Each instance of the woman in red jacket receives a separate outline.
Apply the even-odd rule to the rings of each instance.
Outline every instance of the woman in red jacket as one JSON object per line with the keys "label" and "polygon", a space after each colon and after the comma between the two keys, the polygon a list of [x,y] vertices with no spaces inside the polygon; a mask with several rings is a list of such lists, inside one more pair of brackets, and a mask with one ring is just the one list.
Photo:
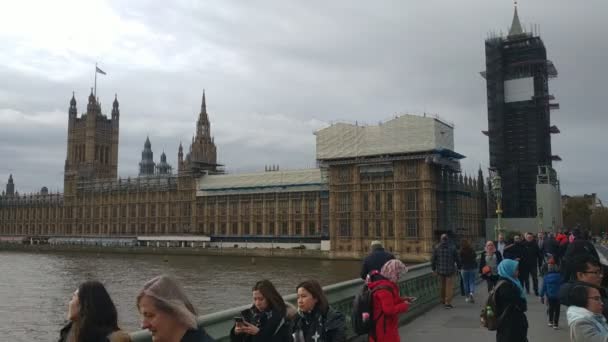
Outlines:
{"label": "woman in red jacket", "polygon": [[374,332],[369,335],[369,342],[400,342],[398,327],[399,320],[398,315],[407,311],[409,307],[409,297],[401,298],[397,284],[401,274],[407,273],[407,267],[399,260],[394,259],[385,263],[380,272],[375,272],[371,275],[368,287],[372,291],[373,319],[375,326]]}

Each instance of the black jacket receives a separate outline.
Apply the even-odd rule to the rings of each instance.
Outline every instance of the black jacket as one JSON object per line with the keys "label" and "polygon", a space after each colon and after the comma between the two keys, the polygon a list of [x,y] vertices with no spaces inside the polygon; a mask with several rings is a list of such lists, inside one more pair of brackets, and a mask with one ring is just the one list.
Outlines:
{"label": "black jacket", "polygon": [[466,250],[461,249],[459,252],[460,261],[462,266],[463,271],[464,270],[475,270],[477,267],[477,256],[474,250],[472,249],[464,249]]}
{"label": "black jacket", "polygon": [[293,331],[296,342],[346,342],[346,323],[344,315],[330,307],[325,315],[321,314],[316,308],[313,312],[307,314],[299,313],[294,322]]}
{"label": "black jacket", "polygon": [[[94,334],[96,336],[89,336],[85,339],[88,341],[95,342],[109,342],[108,336],[114,331],[111,329],[103,329]],[[69,321],[60,331],[60,337],[58,342],[64,342],[68,341],[69,334],[72,326],[73,322]]]}
{"label": "black jacket", "polygon": [[556,238],[551,238],[547,237],[543,242],[542,248],[542,252],[544,255],[549,254],[553,256],[556,261],[558,261],[559,257],[559,243],[554,239]]}
{"label": "black jacket", "polygon": [[496,342],[527,342],[528,321],[525,313],[527,310],[527,302],[521,298],[519,289],[510,280],[501,278],[505,283],[499,286],[496,291],[496,317],[501,317],[497,329]]}
{"label": "black jacket", "polygon": [[526,252],[526,248],[523,242],[514,243],[506,247],[502,256],[506,259],[519,259],[519,265],[520,269],[523,267],[527,267],[527,263],[525,262]]}
{"label": "black jacket", "polygon": [[567,247],[565,252],[564,259],[567,260],[575,256],[583,254],[587,254],[593,256],[596,260],[600,260],[599,256],[593,244],[589,241],[581,239],[576,239],[571,243],[569,243]]}
{"label": "black jacket", "polygon": [[286,318],[285,314],[281,314],[278,310],[273,310],[261,312],[254,306],[241,312],[241,315],[247,322],[257,326],[260,330],[257,335],[235,334],[235,327],[232,328],[230,332],[230,338],[231,342],[292,342],[291,328],[290,323]]}
{"label": "black jacket", "polygon": [[373,270],[377,270],[380,271],[383,265],[388,261],[394,259],[393,254],[385,251],[384,248],[375,248],[369,255],[365,257],[360,274],[360,277],[365,280],[366,276]]}
{"label": "black jacket", "polygon": [[534,240],[529,242],[528,241],[524,242],[525,250],[524,261],[527,265],[529,269],[533,269],[533,268],[542,266],[543,258],[542,253],[540,249],[536,240]]}
{"label": "black jacket", "polygon": [[[560,286],[559,295],[561,305],[570,306],[570,294],[569,296],[570,291],[574,286],[579,285],[596,288],[600,294],[604,303],[608,303],[608,292],[604,288],[596,286],[592,284],[584,282],[578,281],[572,281],[564,283]],[[604,305],[603,310],[603,314],[608,320],[608,305]]]}
{"label": "black jacket", "polygon": [[[498,274],[493,277],[489,277],[483,274],[482,270],[486,265],[486,253],[487,252],[483,251],[480,257],[479,268],[479,273],[481,274],[481,278],[488,280],[488,279],[497,280],[498,278]],[[495,254],[497,258],[497,266],[503,259],[503,258],[501,254],[497,249],[495,253]]]}
{"label": "black jacket", "polygon": [[180,341],[181,342],[214,342],[215,340],[209,336],[203,328],[199,327],[199,328],[195,330],[193,329],[188,330],[185,335],[184,335]]}

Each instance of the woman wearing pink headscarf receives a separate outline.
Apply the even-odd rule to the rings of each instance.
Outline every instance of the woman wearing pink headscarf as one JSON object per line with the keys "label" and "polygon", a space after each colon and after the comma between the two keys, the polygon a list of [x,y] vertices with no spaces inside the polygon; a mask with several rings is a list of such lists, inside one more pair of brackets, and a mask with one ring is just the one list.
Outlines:
{"label": "woman wearing pink headscarf", "polygon": [[385,263],[380,272],[375,271],[370,274],[370,281],[367,287],[372,291],[373,319],[375,325],[374,329],[369,335],[369,342],[400,342],[398,327],[398,315],[407,311],[409,307],[411,298],[407,297],[401,298],[399,289],[397,283],[400,276],[408,271],[406,266],[399,260],[393,259]]}

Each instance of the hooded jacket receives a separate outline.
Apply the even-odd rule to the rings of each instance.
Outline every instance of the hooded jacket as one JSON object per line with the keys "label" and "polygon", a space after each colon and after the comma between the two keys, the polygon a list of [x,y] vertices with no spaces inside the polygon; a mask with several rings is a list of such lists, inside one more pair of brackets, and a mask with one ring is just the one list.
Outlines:
{"label": "hooded jacket", "polygon": [[399,294],[399,289],[395,283],[387,279],[379,279],[368,284],[370,290],[380,286],[389,288],[376,290],[373,294],[372,301],[373,308],[372,310],[374,325],[374,334],[370,334],[369,339],[370,342],[400,342],[399,331],[399,314],[406,312],[410,305],[402,299]]}
{"label": "hooded jacket", "polygon": [[543,282],[540,294],[540,297],[544,297],[545,295],[550,299],[559,299],[559,295],[561,282],[561,274],[558,272],[550,272],[543,277]]}
{"label": "hooded jacket", "polygon": [[585,308],[573,306],[570,306],[567,311],[567,319],[570,330],[570,337],[572,342],[608,342],[608,325],[605,318],[601,315],[592,312]]}
{"label": "hooded jacket", "polygon": [[[603,288],[592,284],[580,281],[571,281],[569,282],[563,283],[560,287],[559,293],[560,303],[566,306],[570,306],[570,296],[569,294],[571,289],[576,285],[582,285],[591,287],[596,288],[599,292],[602,299],[604,303],[608,303],[608,295],[607,291]],[[603,313],[604,317],[608,319],[608,305],[604,305]]]}

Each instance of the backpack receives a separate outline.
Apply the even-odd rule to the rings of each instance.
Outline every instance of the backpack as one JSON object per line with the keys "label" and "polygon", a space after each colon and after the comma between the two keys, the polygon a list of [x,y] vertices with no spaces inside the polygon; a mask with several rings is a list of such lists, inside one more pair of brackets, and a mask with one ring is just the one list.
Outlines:
{"label": "backpack", "polygon": [[495,286],[489,294],[485,304],[481,309],[480,318],[481,326],[484,327],[490,331],[496,331],[500,322],[500,321],[504,315],[507,311],[505,308],[500,318],[496,316],[496,300],[495,300],[497,289],[507,281],[501,279]]}
{"label": "backpack", "polygon": [[351,319],[353,330],[357,335],[361,335],[373,333],[374,331],[375,324],[373,320],[373,293],[381,289],[392,291],[390,286],[378,286],[371,290],[368,287],[365,283],[360,293],[356,295],[353,302]]}

